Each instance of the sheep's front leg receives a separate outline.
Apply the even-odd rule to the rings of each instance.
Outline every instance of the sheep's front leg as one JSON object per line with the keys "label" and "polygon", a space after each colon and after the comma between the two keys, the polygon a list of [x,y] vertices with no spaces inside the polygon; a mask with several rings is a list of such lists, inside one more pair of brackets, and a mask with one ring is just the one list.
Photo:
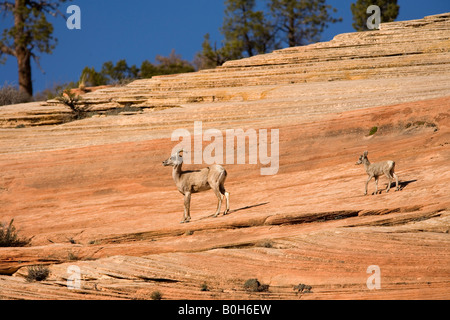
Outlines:
{"label": "sheep's front leg", "polygon": [[184,194],[184,214],[183,219],[181,222],[181,223],[185,223],[189,222],[191,218],[190,215],[190,208],[191,194],[192,193],[188,192]]}
{"label": "sheep's front leg", "polygon": [[363,195],[367,195],[368,189],[368,184],[372,178],[372,176],[369,176],[368,180],[366,181],[365,188],[365,194]]}

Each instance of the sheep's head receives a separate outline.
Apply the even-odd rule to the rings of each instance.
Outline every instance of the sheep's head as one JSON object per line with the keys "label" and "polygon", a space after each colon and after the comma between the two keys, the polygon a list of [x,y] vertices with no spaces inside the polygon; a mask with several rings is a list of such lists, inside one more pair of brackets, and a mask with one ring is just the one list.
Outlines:
{"label": "sheep's head", "polygon": [[361,154],[358,160],[355,164],[355,165],[359,165],[364,163],[365,159],[367,159],[368,151],[365,151],[362,156]]}
{"label": "sheep's head", "polygon": [[183,159],[181,154],[183,151],[184,150],[180,150],[178,151],[166,160],[162,162],[163,166],[177,166],[182,164],[183,163]]}

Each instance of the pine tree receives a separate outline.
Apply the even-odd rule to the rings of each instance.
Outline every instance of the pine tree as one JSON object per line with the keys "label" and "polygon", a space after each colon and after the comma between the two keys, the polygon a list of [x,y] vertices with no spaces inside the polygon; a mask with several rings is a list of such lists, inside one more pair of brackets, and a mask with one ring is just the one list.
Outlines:
{"label": "pine tree", "polygon": [[157,63],[157,68],[159,76],[160,75],[174,74],[181,73],[186,73],[195,71],[195,68],[187,61],[182,59],[181,55],[177,54],[173,48],[171,52],[167,57],[159,55],[156,56],[155,59]]}
{"label": "pine tree", "polygon": [[144,60],[141,64],[140,72],[139,74],[140,78],[150,78],[158,74],[158,70],[156,66],[154,64],[147,60]]}
{"label": "pine tree", "polygon": [[354,23],[352,24],[353,28],[357,31],[364,31],[368,30],[367,25],[367,20],[371,14],[367,14],[367,8],[371,5],[376,5],[380,7],[381,11],[381,22],[390,22],[395,21],[399,13],[400,8],[396,0],[357,0],[356,3],[351,3],[351,10],[353,15],[353,19]]}
{"label": "pine tree", "polygon": [[127,82],[132,79],[138,78],[139,69],[134,65],[129,67],[125,59],[117,61],[115,66],[111,61],[105,62],[102,66],[101,73],[104,77],[108,79],[107,83],[122,83]]}
{"label": "pine tree", "polygon": [[283,43],[292,46],[303,45],[319,41],[322,31],[331,23],[342,21],[342,18],[334,18],[330,15],[336,12],[336,9],[326,4],[326,0],[266,0],[257,7],[255,0],[226,0],[225,18],[221,31],[225,38],[223,45],[219,50],[216,45],[211,45],[209,34],[205,36],[201,52],[196,55],[196,64],[198,69],[215,67],[221,65],[226,61],[270,52],[281,47]]}
{"label": "pine tree", "polygon": [[204,40],[202,44],[202,51],[197,53],[194,59],[194,64],[197,70],[207,69],[211,69],[221,65],[228,60],[224,55],[223,48],[217,48],[217,43],[214,43],[214,46],[211,45],[210,36],[209,33],[204,36]]}
{"label": "pine tree", "polygon": [[249,57],[254,55],[268,52],[275,47],[273,26],[261,10],[256,10],[256,4],[255,0],[226,0],[225,18],[221,31],[225,38],[225,43],[223,49],[223,54],[228,59],[237,59],[245,56]]}
{"label": "pine tree", "polygon": [[282,38],[290,47],[304,45],[319,41],[322,32],[327,27],[329,23],[335,23],[343,20],[340,18],[334,18],[330,15],[338,10],[327,4],[325,0],[271,0],[270,9],[273,16],[276,20],[277,29],[283,34]]}
{"label": "pine tree", "polygon": [[1,34],[0,41],[0,62],[4,63],[8,55],[16,58],[18,65],[19,89],[30,96],[32,96],[33,92],[31,60],[33,58],[36,63],[39,63],[38,53],[43,53],[50,54],[56,45],[57,40],[53,35],[53,27],[51,23],[47,21],[46,14],[54,15],[58,14],[62,15],[58,10],[59,5],[67,0],[16,0],[14,1],[0,1],[0,10],[6,14],[12,14],[14,23],[12,27],[4,29]]}
{"label": "pine tree", "polygon": [[107,84],[108,80],[106,76],[101,73],[96,71],[94,67],[91,68],[86,66],[82,71],[80,78],[80,83],[83,82],[85,86],[98,86]]}

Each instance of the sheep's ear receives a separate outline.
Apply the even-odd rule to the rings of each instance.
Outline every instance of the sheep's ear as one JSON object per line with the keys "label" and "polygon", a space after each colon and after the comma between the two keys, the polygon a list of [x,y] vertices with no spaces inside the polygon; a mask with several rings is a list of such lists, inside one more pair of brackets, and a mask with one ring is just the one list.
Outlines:
{"label": "sheep's ear", "polygon": [[366,158],[368,154],[368,151],[364,151],[364,154],[363,154]]}

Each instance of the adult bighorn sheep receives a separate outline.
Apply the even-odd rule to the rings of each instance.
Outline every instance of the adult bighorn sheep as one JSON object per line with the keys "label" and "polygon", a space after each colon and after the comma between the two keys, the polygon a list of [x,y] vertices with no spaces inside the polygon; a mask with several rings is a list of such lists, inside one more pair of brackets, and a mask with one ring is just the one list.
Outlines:
{"label": "adult bighorn sheep", "polygon": [[173,166],[172,175],[175,183],[180,193],[184,195],[184,213],[182,223],[186,223],[190,221],[190,206],[191,194],[200,192],[212,189],[217,197],[218,199],[218,205],[214,217],[218,216],[220,212],[223,197],[226,197],[226,208],[223,215],[226,215],[229,211],[229,194],[225,189],[224,185],[227,175],[226,169],[219,165],[214,165],[200,170],[190,171],[183,171],[182,169],[183,159],[181,154],[184,150],[179,150],[169,158],[162,162],[164,166]]}
{"label": "adult bighorn sheep", "polygon": [[367,195],[368,184],[371,179],[375,177],[376,189],[374,194],[378,194],[378,180],[380,176],[385,175],[389,180],[389,184],[388,184],[386,192],[390,191],[392,179],[395,178],[396,182],[396,191],[399,191],[399,186],[398,177],[395,172],[395,162],[391,160],[372,164],[369,160],[367,156],[369,151],[365,151],[359,158],[359,159],[356,163],[356,165],[364,164],[365,169],[369,177],[365,185],[365,195]]}

